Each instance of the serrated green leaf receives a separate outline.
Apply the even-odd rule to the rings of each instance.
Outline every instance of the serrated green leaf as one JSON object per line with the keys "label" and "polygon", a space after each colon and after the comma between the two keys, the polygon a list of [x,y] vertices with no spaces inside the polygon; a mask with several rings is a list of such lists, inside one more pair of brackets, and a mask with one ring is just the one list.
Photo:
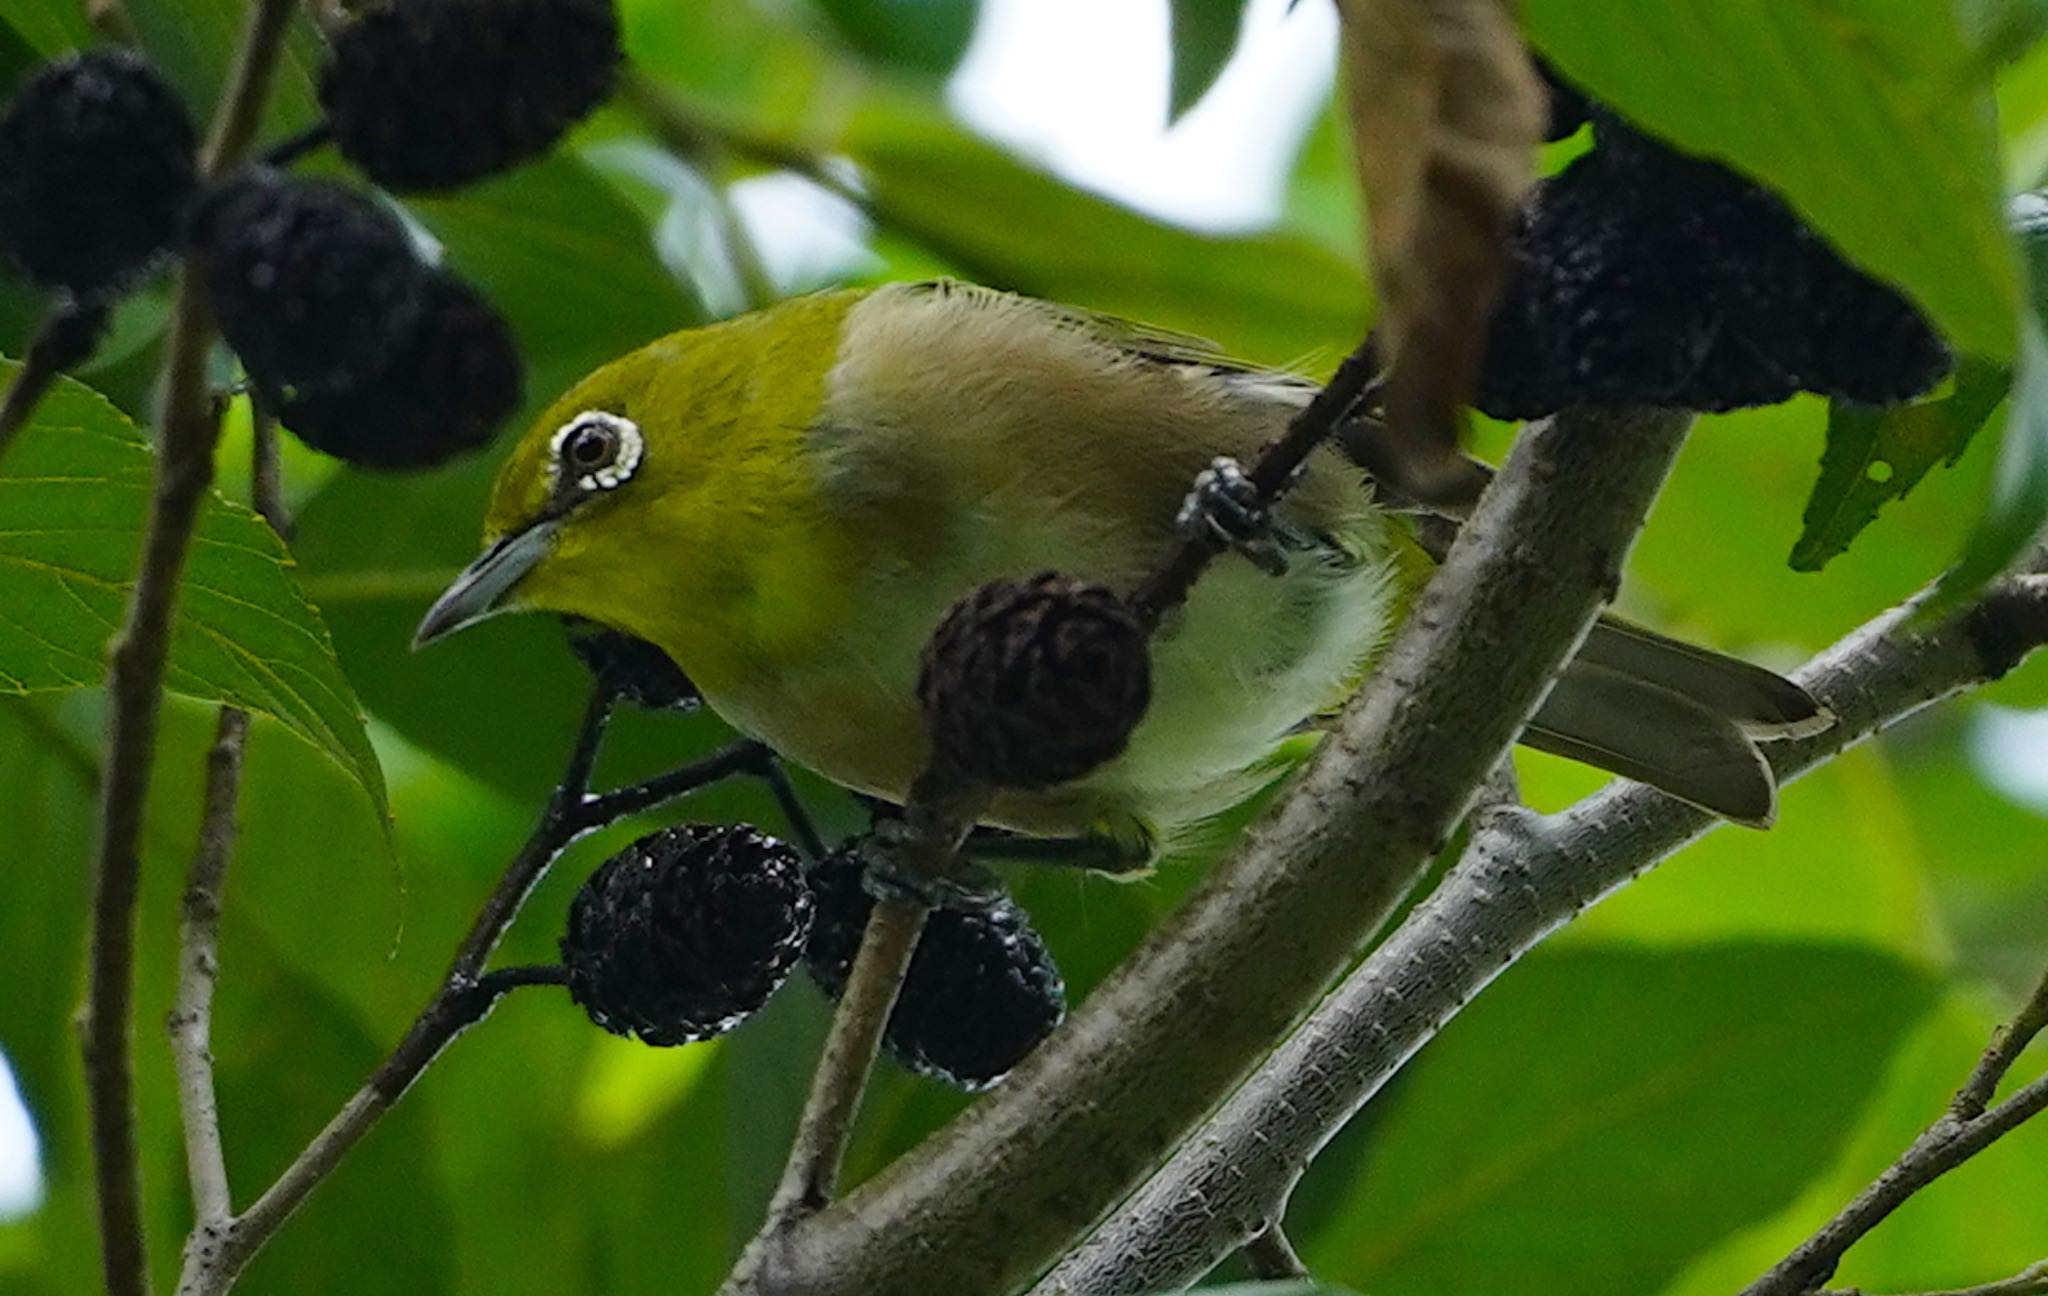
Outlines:
{"label": "serrated green leaf", "polygon": [[813,0],[840,36],[863,57],[876,63],[927,76],[943,77],[955,67],[972,38],[978,9],[978,0]]}
{"label": "serrated green leaf", "polygon": [[[85,386],[65,379],[52,391],[0,466],[0,692],[23,693],[93,687],[103,680],[105,648],[123,613],[143,532],[153,476],[153,458],[141,434],[119,411]],[[383,816],[386,808],[383,778],[353,692],[338,663],[325,626],[290,574],[291,561],[269,527],[249,511],[213,497],[203,509],[181,589],[165,687],[201,700],[229,703],[275,718],[349,770]],[[18,366],[0,361],[0,382],[10,381]]]}
{"label": "serrated green leaf", "polygon": [[1422,1053],[1391,1097],[1348,1207],[1301,1243],[1313,1269],[1382,1296],[1583,1296],[1593,1274],[1597,1291],[1614,1296],[1652,1292],[1715,1241],[1785,1205],[1829,1163],[1856,1129],[1856,1114],[1878,1089],[1888,1060],[1935,1000],[1935,982],[1898,959],[1856,946],[1743,942],[1674,951],[1611,945],[1537,954],[1507,974]]}
{"label": "serrated green leaf", "polygon": [[2012,359],[2021,289],[2019,266],[2002,215],[2002,172],[1986,67],[1964,37],[1949,4],[1907,0],[1531,0],[1522,9],[1532,38],[1569,78],[1634,120],[1690,151],[1721,158],[1775,187],[1850,259],[1899,286],[1930,314],[1958,348],[1994,360]]}
{"label": "serrated green leaf", "polygon": [[2011,388],[2011,375],[2003,367],[1965,358],[1959,367],[1951,393],[1939,399],[1891,409],[1838,401],[1831,403],[1820,473],[1805,510],[1803,530],[1788,560],[1794,571],[1817,571],[1846,549],[1887,503],[1906,496],[1937,463],[1956,464],[1977,431],[2004,401]]}
{"label": "serrated green leaf", "polygon": [[1168,122],[1176,121],[1214,85],[1238,44],[1242,28],[1245,0],[1171,0],[1169,14],[1171,69]]}
{"label": "serrated green leaf", "polygon": [[1952,608],[1997,575],[2035,541],[2048,521],[2048,343],[2041,322],[2029,314],[2022,331],[2022,352],[1986,510],[1971,535],[1956,566],[1945,575],[1933,598],[1921,611],[1932,617]]}

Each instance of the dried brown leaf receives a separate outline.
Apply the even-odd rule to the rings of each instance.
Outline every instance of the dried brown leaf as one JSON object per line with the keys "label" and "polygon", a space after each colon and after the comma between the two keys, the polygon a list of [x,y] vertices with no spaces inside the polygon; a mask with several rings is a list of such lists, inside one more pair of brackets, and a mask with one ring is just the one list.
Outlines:
{"label": "dried brown leaf", "polygon": [[1483,484],[1458,452],[1467,402],[1482,358],[1487,322],[1504,274],[1504,235],[1533,175],[1533,153],[1545,121],[1545,99],[1515,20],[1511,0],[1340,0],[1349,109],[1360,181],[1370,218],[1369,255],[1381,302],[1380,336],[1394,367],[1386,403],[1386,433],[1376,438],[1373,466],[1389,484],[1423,501],[1452,504],[1471,498]]}

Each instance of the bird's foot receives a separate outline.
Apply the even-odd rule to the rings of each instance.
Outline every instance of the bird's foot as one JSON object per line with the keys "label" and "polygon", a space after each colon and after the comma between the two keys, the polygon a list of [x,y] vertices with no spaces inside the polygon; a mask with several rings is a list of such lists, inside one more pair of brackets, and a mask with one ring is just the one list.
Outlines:
{"label": "bird's foot", "polygon": [[988,908],[1006,893],[1001,881],[990,870],[957,855],[948,874],[936,877],[904,867],[902,848],[912,834],[903,818],[878,819],[862,850],[865,861],[864,886],[877,899],[905,898],[934,909],[978,910]]}
{"label": "bird's foot", "polygon": [[1211,537],[1232,548],[1269,574],[1282,575],[1289,565],[1276,534],[1272,513],[1261,493],[1234,458],[1220,455],[1199,473],[1176,518],[1176,526],[1186,536]]}

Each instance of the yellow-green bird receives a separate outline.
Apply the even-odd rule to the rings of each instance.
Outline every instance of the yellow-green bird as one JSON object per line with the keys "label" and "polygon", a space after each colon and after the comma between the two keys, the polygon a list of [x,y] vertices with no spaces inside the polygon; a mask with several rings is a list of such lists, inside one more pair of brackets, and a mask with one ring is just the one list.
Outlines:
{"label": "yellow-green bird", "polygon": [[[1250,459],[1315,393],[1303,378],[1233,362],[1197,339],[951,281],[825,292],[660,340],[599,369],[558,399],[516,448],[499,476],[484,529],[487,548],[426,614],[420,644],[503,610],[540,610],[586,618],[660,646],[728,723],[840,785],[900,803],[923,766],[927,745],[915,688],[922,645],[952,602],[981,583],[1051,569],[1128,591],[1166,554],[1190,483],[1219,455]],[[1377,505],[1362,475],[1333,452],[1317,455],[1274,519],[1290,561],[1279,575],[1226,556],[1154,639],[1151,706],[1121,756],[1069,785],[1000,795],[989,822],[1039,837],[1105,837],[1133,856],[1150,857],[1273,778],[1281,755],[1356,686],[1429,568],[1404,519]],[[1525,741],[1643,780],[1740,822],[1768,822],[1776,790],[1754,740],[1812,728],[1821,714],[1806,694],[1767,670],[1605,621],[1554,691]]]}

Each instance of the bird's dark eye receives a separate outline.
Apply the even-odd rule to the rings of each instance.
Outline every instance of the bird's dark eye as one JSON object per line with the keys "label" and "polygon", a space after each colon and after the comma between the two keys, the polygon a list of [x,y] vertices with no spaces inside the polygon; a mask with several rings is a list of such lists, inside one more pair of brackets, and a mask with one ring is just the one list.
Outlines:
{"label": "bird's dark eye", "polygon": [[588,471],[605,466],[615,458],[617,451],[617,439],[608,427],[591,424],[573,430],[565,448],[565,459],[577,471]]}
{"label": "bird's dark eye", "polygon": [[602,411],[585,411],[560,427],[553,440],[554,461],[550,468],[557,491],[572,487],[583,492],[610,491],[624,484],[639,467],[644,447],[638,426],[626,417]]}

